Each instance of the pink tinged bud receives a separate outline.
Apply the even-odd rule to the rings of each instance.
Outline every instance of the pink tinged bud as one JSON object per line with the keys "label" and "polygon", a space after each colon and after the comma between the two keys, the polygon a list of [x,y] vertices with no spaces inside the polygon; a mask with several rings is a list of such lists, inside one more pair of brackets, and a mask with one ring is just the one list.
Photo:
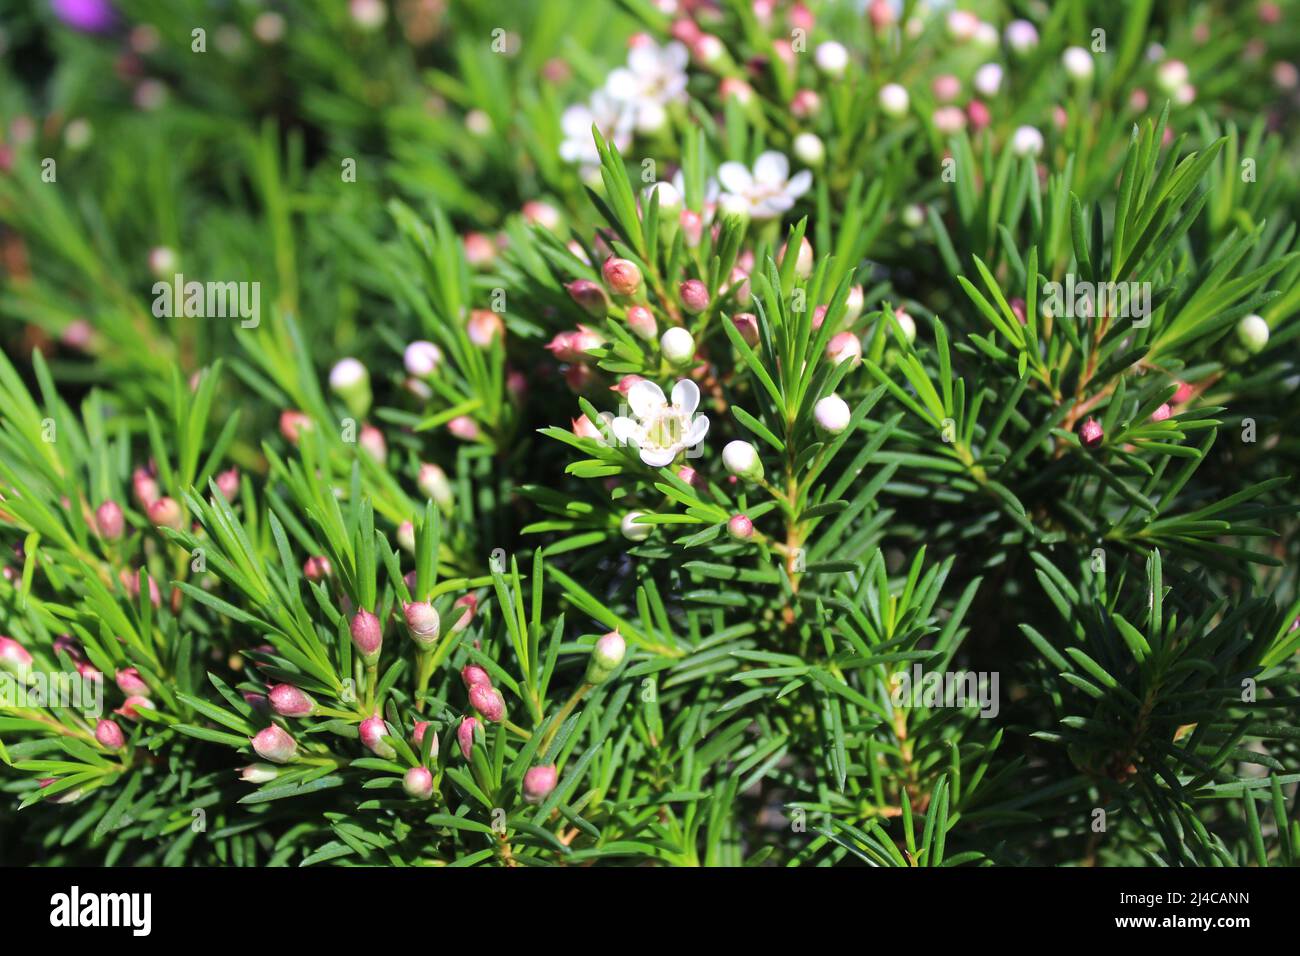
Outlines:
{"label": "pink tinged bud", "polygon": [[814,329],[820,329],[824,322],[826,314],[828,310],[828,306],[824,305],[819,305],[814,310],[812,321],[812,325]]}
{"label": "pink tinged bud", "polygon": [[476,268],[488,265],[492,262],[496,254],[496,249],[492,240],[480,233],[470,232],[464,236],[463,243],[466,260],[471,266]]}
{"label": "pink tinged bud", "polygon": [[351,637],[354,645],[366,664],[374,663],[379,658],[383,643],[381,622],[374,614],[365,609],[361,609],[353,616],[350,626]]}
{"label": "pink tinged bud", "polygon": [[1172,398],[1172,404],[1179,405],[1184,404],[1192,398],[1194,393],[1194,389],[1192,385],[1186,382],[1180,381],[1177,384],[1177,388]]}
{"label": "pink tinged bud", "polygon": [[[132,573],[124,569],[119,576],[124,588],[131,599],[135,600],[139,598],[140,590],[141,570]],[[149,581],[149,595],[151,603],[156,607],[161,606],[161,594],[156,581],[151,577]]]}
{"label": "pink tinged bud", "polygon": [[631,307],[627,310],[626,319],[629,329],[636,335],[645,340],[653,340],[657,335],[657,324],[653,314],[650,309],[640,305]]}
{"label": "pink tinged bud", "polygon": [[1171,406],[1167,403],[1163,403],[1151,414],[1151,421],[1156,422],[1164,421],[1170,417],[1172,413]]}
{"label": "pink tinged bud", "polygon": [[605,634],[598,638],[593,648],[585,678],[588,683],[597,684],[607,680],[623,661],[626,653],[626,643],[617,630]]}
{"label": "pink tinged bud", "polygon": [[472,621],[477,609],[477,597],[472,594],[466,594],[456,600],[453,605],[453,610],[458,608],[463,609],[458,619],[453,624],[451,629],[453,633],[458,633],[466,629]]}
{"label": "pink tinged bud", "polygon": [[611,390],[618,392],[621,396],[627,396],[633,386],[638,382],[644,380],[640,375],[630,374],[622,377],[616,385],[611,386]]}
{"label": "pink tinged bud", "polygon": [[143,468],[138,468],[133,471],[132,479],[133,493],[138,506],[146,511],[159,497],[161,493],[157,483],[149,472]]}
{"label": "pink tinged bud", "polygon": [[734,99],[742,105],[747,105],[752,101],[754,94],[753,88],[748,83],[733,77],[727,77],[722,80],[719,91],[723,101]]}
{"label": "pink tinged bud", "polygon": [[297,445],[302,435],[314,429],[314,424],[308,415],[300,411],[292,410],[282,412],[279,421],[279,429],[285,440],[292,444]]}
{"label": "pink tinged bud", "polygon": [[[814,257],[813,247],[807,239],[803,237],[797,254],[795,266],[795,274],[803,279],[811,275],[813,269]],[[783,244],[780,251],[780,259],[783,266],[787,253],[787,245]]]}
{"label": "pink tinged bud", "polygon": [[403,778],[403,788],[407,795],[414,799],[427,800],[433,795],[433,778],[431,772],[425,767],[414,767],[407,770]]}
{"label": "pink tinged bud", "polygon": [[130,696],[135,695],[147,697],[151,694],[150,688],[140,676],[137,668],[125,668],[118,671],[115,678],[115,682],[123,694]]}
{"label": "pink tinged bud", "polygon": [[815,91],[808,89],[797,91],[791,101],[790,108],[792,113],[796,118],[803,119],[811,118],[819,113],[821,108],[821,98]]}
{"label": "pink tinged bud", "polygon": [[392,759],[396,754],[394,748],[382,739],[388,735],[387,727],[381,716],[375,715],[362,721],[359,726],[359,735],[362,742],[373,754],[384,759]]}
{"label": "pink tinged bud", "polygon": [[854,333],[846,331],[837,334],[831,338],[826,347],[826,357],[837,365],[847,361],[851,362],[852,368],[861,363],[862,353],[861,343]]}
{"label": "pink tinged bud", "polygon": [[304,576],[310,581],[317,582],[332,576],[332,565],[328,558],[321,556],[311,556],[304,562],[303,569]]}
{"label": "pink tinged bud", "polygon": [[533,766],[524,775],[522,791],[525,801],[531,804],[539,804],[544,801],[556,787],[558,780],[558,772],[555,765]]}
{"label": "pink tinged bud", "polygon": [[878,31],[885,30],[895,19],[893,8],[889,0],[872,0],[868,10],[869,17],[874,28]]}
{"label": "pink tinged bud", "polygon": [[275,779],[280,775],[281,771],[271,764],[260,763],[246,766],[239,771],[240,779],[245,782],[255,784],[265,783]]}
{"label": "pink tinged bud", "polygon": [[583,357],[576,347],[575,338],[576,333],[569,331],[563,331],[556,334],[548,344],[544,347],[552,353],[558,361],[568,363],[579,362]]}
{"label": "pink tinged bud", "polygon": [[701,32],[695,21],[685,18],[680,18],[672,23],[670,31],[673,38],[689,46],[699,39]]}
{"label": "pink tinged bud", "polygon": [[505,703],[502,694],[489,684],[475,684],[469,688],[469,699],[471,706],[481,714],[484,719],[490,722],[499,722],[505,717]]}
{"label": "pink tinged bud", "polygon": [[471,664],[467,664],[461,671],[461,678],[467,690],[471,689],[476,685],[481,684],[485,684],[490,687],[492,683],[490,676],[485,669],[477,665]]}
{"label": "pink tinged bud", "polygon": [[31,654],[17,641],[9,637],[0,636],[0,669],[19,676],[25,676],[33,661]]}
{"label": "pink tinged bud", "polygon": [[642,274],[638,266],[632,261],[621,258],[609,257],[601,269],[606,282],[615,294],[625,296],[635,295],[639,289],[642,281]]}
{"label": "pink tinged bud", "polygon": [[[432,725],[427,721],[416,721],[413,728],[412,740],[417,748],[422,747],[425,735],[429,730]],[[436,757],[439,751],[439,741],[436,733],[431,737],[430,751],[431,756]]]}
{"label": "pink tinged bud", "polygon": [[731,320],[745,342],[752,347],[757,346],[760,338],[760,334],[757,317],[751,313],[739,313],[732,316]]}
{"label": "pink tinged bud", "polygon": [[464,441],[473,441],[479,437],[480,431],[476,422],[468,416],[458,416],[447,423],[448,432],[455,437]]}
{"label": "pink tinged bud", "polygon": [[752,520],[744,514],[738,514],[731,517],[728,522],[727,529],[730,536],[736,540],[745,541],[753,537],[754,530]]}
{"label": "pink tinged bud", "polygon": [[86,662],[77,662],[76,669],[79,675],[84,679],[88,680],[103,681],[103,674],[92,665]]}
{"label": "pink tinged bud", "polygon": [[297,753],[297,745],[295,740],[283,729],[276,725],[272,725],[260,731],[252,740],[252,747],[259,757],[272,763],[281,764],[291,761]]}
{"label": "pink tinged bud", "polygon": [[417,482],[420,492],[444,509],[450,508],[453,502],[452,488],[445,472],[441,467],[435,464],[425,463],[420,466]]}
{"label": "pink tinged bud", "polygon": [[218,474],[214,480],[218,490],[227,501],[233,501],[238,493],[240,485],[240,477],[238,469],[232,468]]}
{"label": "pink tinged bud", "polygon": [[151,523],[158,527],[180,528],[183,520],[179,504],[173,499],[169,497],[161,497],[148,506],[147,515]]}
{"label": "pink tinged bud", "polygon": [[951,106],[944,106],[935,110],[932,116],[932,121],[937,131],[946,134],[954,134],[961,131],[965,127],[966,121],[966,115],[959,107]]}
{"label": "pink tinged bud", "polygon": [[156,706],[149,698],[137,695],[132,695],[125,700],[122,707],[113,712],[119,715],[132,719],[138,719],[142,710],[156,710]]}
{"label": "pink tinged bud", "polygon": [[710,300],[707,286],[701,280],[692,279],[681,283],[679,290],[680,297],[683,308],[691,314],[698,314],[706,310],[709,306]]}
{"label": "pink tinged bud", "polygon": [[607,296],[603,288],[596,283],[589,280],[579,279],[568,283],[565,287],[573,301],[589,315],[594,318],[603,318],[607,314],[609,304]]}
{"label": "pink tinged bud", "polygon": [[114,751],[122,749],[125,745],[125,738],[122,730],[118,724],[111,720],[101,718],[96,725],[95,736],[98,743],[106,749]]}
{"label": "pink tinged bud", "polygon": [[584,415],[571,420],[571,427],[574,434],[578,437],[594,439],[600,441],[603,437],[601,431],[589,418]]}
{"label": "pink tinged bud", "polygon": [[271,688],[267,696],[271,706],[277,714],[287,717],[302,717],[309,716],[315,712],[317,705],[313,698],[295,686],[286,683],[282,683]]}
{"label": "pink tinged bud", "polygon": [[977,131],[981,130],[987,127],[991,120],[991,115],[987,106],[982,101],[974,100],[968,104],[967,113],[972,128]]}
{"label": "pink tinged bud", "polygon": [[476,309],[471,311],[467,324],[467,334],[471,342],[479,348],[489,348],[496,339],[505,337],[505,327],[501,316],[491,310],[481,309]]}
{"label": "pink tinged bud", "polygon": [[382,432],[374,426],[368,424],[362,427],[358,440],[360,447],[374,460],[381,465],[385,463],[387,456],[387,444]]}
{"label": "pink tinged bud", "polygon": [[535,200],[524,203],[521,209],[521,214],[526,222],[530,225],[536,225],[553,232],[558,229],[561,224],[561,217],[559,211],[547,203]]}
{"label": "pink tinged bud", "polygon": [[400,548],[408,553],[414,554],[416,544],[415,531],[413,523],[409,521],[404,521],[399,526],[396,532],[396,539]]}
{"label": "pink tinged bud", "polygon": [[702,217],[692,210],[684,209],[679,214],[679,224],[683,232],[684,242],[688,248],[697,248],[702,239],[704,223]]}
{"label": "pink tinged bud", "polygon": [[123,535],[125,527],[124,515],[121,508],[115,501],[107,500],[100,504],[96,511],[96,525],[99,534],[104,540],[111,541],[117,540]]}
{"label": "pink tinged bud", "polygon": [[946,103],[954,100],[961,94],[961,81],[955,76],[948,73],[935,77],[932,83],[932,92],[936,100],[941,103]]}
{"label": "pink tinged bud", "polygon": [[434,374],[442,360],[442,354],[438,346],[431,342],[423,340],[418,340],[410,343],[405,349],[403,355],[404,367],[408,374],[418,379],[424,379]]}
{"label": "pink tinged bud", "polygon": [[428,602],[410,602],[403,605],[403,612],[410,637],[421,647],[430,647],[438,641],[440,630],[440,621],[438,613]]}
{"label": "pink tinged bud", "polygon": [[481,726],[480,721],[474,717],[464,717],[457,730],[457,738],[460,749],[465,759],[469,761],[472,751],[476,729]]}
{"label": "pink tinged bud", "polygon": [[689,466],[682,466],[676,473],[677,478],[689,486],[697,486],[698,480],[698,476],[695,470]]}
{"label": "pink tinged bud", "polygon": [[802,3],[796,3],[791,9],[789,15],[789,22],[791,27],[808,33],[813,30],[815,23],[815,17],[809,8]]}
{"label": "pink tinged bud", "polygon": [[1104,436],[1101,424],[1095,419],[1089,418],[1082,425],[1080,431],[1080,438],[1083,445],[1088,448],[1095,448],[1101,445]]}
{"label": "pink tinged bud", "polygon": [[721,40],[713,34],[701,34],[691,45],[691,55],[696,62],[707,66],[715,65],[721,61],[725,53],[726,49]]}

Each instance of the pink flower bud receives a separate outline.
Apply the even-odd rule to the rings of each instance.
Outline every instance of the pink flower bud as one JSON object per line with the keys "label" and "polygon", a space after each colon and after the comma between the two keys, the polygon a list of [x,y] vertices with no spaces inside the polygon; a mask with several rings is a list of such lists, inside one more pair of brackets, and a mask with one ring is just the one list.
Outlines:
{"label": "pink flower bud", "polygon": [[548,344],[543,347],[552,352],[558,361],[569,363],[580,361],[583,357],[577,349],[574,341],[575,333],[570,331],[563,331],[556,334]]}
{"label": "pink flower bud", "polygon": [[395,537],[400,548],[408,553],[413,554],[416,547],[415,529],[413,523],[409,521],[404,521],[398,526]]}
{"label": "pink flower bud", "polygon": [[695,21],[685,18],[680,18],[672,23],[670,31],[673,38],[689,46],[699,38],[701,32]]}
{"label": "pink flower bud", "polygon": [[[129,598],[134,601],[138,599],[140,595],[141,570],[137,570],[133,573],[124,569],[119,574],[119,578]],[[161,606],[161,595],[156,581],[150,576],[149,581],[149,594],[151,603],[156,607]]]}
{"label": "pink flower bud", "polygon": [[531,804],[540,804],[556,787],[558,780],[558,774],[556,765],[533,766],[524,775],[522,792],[525,800]]}
{"label": "pink flower bud", "polygon": [[561,217],[558,209],[545,202],[532,200],[524,203],[521,209],[521,215],[529,225],[536,225],[553,232],[557,230],[561,224]]}
{"label": "pink flower bud", "polygon": [[478,684],[485,684],[492,687],[492,682],[489,674],[485,669],[477,665],[471,664],[466,664],[461,671],[461,678],[467,690],[471,689]]}
{"label": "pink flower bud", "polygon": [[438,641],[440,630],[440,619],[437,611],[428,602],[410,602],[403,605],[403,612],[410,637],[421,647],[430,647]]}
{"label": "pink flower bud", "polygon": [[99,534],[104,540],[111,541],[117,540],[123,535],[125,528],[124,514],[121,508],[115,501],[105,500],[96,511],[96,525]]}
{"label": "pink flower bud", "polygon": [[505,717],[505,703],[502,694],[489,684],[478,683],[473,685],[469,688],[469,702],[488,722],[499,722]]}
{"label": "pink flower bud", "polygon": [[1190,400],[1194,394],[1194,387],[1189,383],[1182,381],[1178,381],[1176,390],[1171,400],[1173,404],[1178,405],[1184,404]]}
{"label": "pink flower bud", "polygon": [[295,410],[287,410],[282,412],[279,421],[279,428],[282,435],[290,444],[297,445],[302,435],[314,429],[314,422],[305,413]]}
{"label": "pink flower bud", "polygon": [[267,695],[271,706],[277,714],[287,717],[303,717],[312,715],[317,710],[317,705],[313,698],[297,687],[286,683],[281,683],[271,688]]}
{"label": "pink flower bud", "polygon": [[476,717],[468,716],[462,720],[457,730],[458,744],[465,759],[470,760],[476,729],[482,725]]}
{"label": "pink flower bud", "polygon": [[1156,422],[1164,421],[1170,417],[1172,413],[1171,406],[1167,403],[1163,403],[1151,414],[1151,421]]}
{"label": "pink flower bud", "polygon": [[505,327],[501,316],[491,310],[481,309],[476,309],[471,311],[467,324],[467,334],[471,342],[479,348],[489,348],[494,340],[505,337]]}
{"label": "pink flower bud", "polygon": [[474,441],[480,436],[480,430],[478,425],[472,417],[461,415],[448,422],[447,427],[450,434],[463,441]]}
{"label": "pink flower bud", "polygon": [[353,617],[350,624],[350,633],[354,645],[366,664],[372,664],[379,658],[382,648],[382,624],[374,614],[365,609],[361,609]]}
{"label": "pink flower bud", "polygon": [[118,724],[111,720],[102,719],[97,722],[95,730],[95,736],[98,743],[106,749],[115,751],[122,749],[125,745],[125,738],[122,730]]}
{"label": "pink flower bud", "polygon": [[135,695],[146,697],[151,695],[151,689],[140,676],[137,668],[125,668],[119,670],[115,677],[115,682],[124,695],[130,696]]}
{"label": "pink flower bud", "polygon": [[431,772],[425,767],[414,767],[407,770],[403,779],[403,788],[407,795],[414,799],[423,800],[429,799],[433,792],[433,778]]}
{"label": "pink flower bud", "polygon": [[622,377],[611,389],[626,397],[636,383],[644,380],[640,375],[630,374]]}
{"label": "pink flower bud", "polygon": [[615,294],[625,296],[635,295],[639,289],[642,281],[642,274],[639,268],[634,262],[623,258],[609,257],[601,269],[606,282]]}
{"label": "pink flower bud", "polygon": [[280,775],[281,771],[271,764],[260,763],[246,766],[239,771],[241,780],[248,783],[259,784],[275,779]]}
{"label": "pink flower bud", "polygon": [[385,463],[387,458],[387,446],[383,433],[375,426],[367,424],[362,427],[358,440],[360,447],[374,460],[381,465]]}
{"label": "pink flower bud", "polygon": [[756,347],[760,339],[760,334],[757,317],[751,313],[744,312],[735,314],[731,318],[732,323],[740,333],[743,340],[751,347]]}
{"label": "pink flower bud", "polygon": [[568,283],[565,287],[573,301],[581,307],[586,313],[594,318],[602,318],[607,314],[609,304],[607,296],[603,288],[591,280],[579,279]]}
{"label": "pink flower bud", "polygon": [[458,633],[466,629],[472,621],[476,612],[478,600],[474,594],[466,594],[456,600],[453,605],[453,609],[460,608],[464,609],[458,619],[452,625],[452,633]]}
{"label": "pink flower bud", "polygon": [[259,757],[270,762],[280,764],[287,763],[293,759],[297,751],[296,741],[283,729],[276,725],[271,725],[259,732],[252,739],[252,747]]}
{"label": "pink flower bud", "polygon": [[892,24],[895,18],[893,7],[888,0],[872,0],[868,9],[868,14],[873,27],[878,31],[882,31]]}
{"label": "pink flower bud", "polygon": [[932,92],[936,101],[940,103],[952,102],[961,94],[961,82],[957,77],[951,74],[943,74],[936,77],[932,82]]}
{"label": "pink flower bud", "polygon": [[846,331],[837,334],[831,338],[826,347],[826,357],[837,365],[845,361],[851,362],[851,366],[855,367],[861,362],[862,354],[861,344],[854,332]]}
{"label": "pink flower bud", "polygon": [[[425,736],[432,724],[427,721],[416,721],[414,725],[412,736],[412,740],[417,749],[422,747]],[[435,733],[431,739],[430,752],[431,756],[437,757],[439,747],[439,740]]]}
{"label": "pink flower bud", "polygon": [[987,127],[991,121],[991,115],[987,106],[981,100],[972,100],[967,107],[967,115],[973,129],[977,132]]}
{"label": "pink flower bud", "polygon": [[1095,418],[1089,418],[1082,425],[1080,431],[1080,438],[1083,445],[1088,448],[1095,448],[1101,445],[1104,436],[1101,424]]}
{"label": "pink flower bud", "polygon": [[679,214],[679,224],[683,232],[684,241],[687,247],[692,249],[698,247],[702,239],[703,229],[703,218],[697,213],[688,209],[683,209]]}
{"label": "pink flower bud", "polygon": [[681,481],[690,486],[694,487],[698,486],[698,476],[696,472],[692,467],[683,465],[675,474]]}
{"label": "pink flower bud", "polygon": [[151,710],[156,710],[156,706],[149,698],[137,695],[132,695],[125,700],[123,706],[113,712],[119,715],[132,719],[139,719],[140,711],[144,709]]}
{"label": "pink flower bud", "polygon": [[657,323],[651,310],[643,306],[637,305],[629,307],[626,313],[626,320],[629,328],[634,334],[643,339],[651,340],[657,337]]}
{"label": "pink flower bud", "polygon": [[807,119],[818,114],[821,108],[821,96],[811,89],[804,89],[795,93],[790,104],[791,113],[798,119]]}
{"label": "pink flower bud", "polygon": [[[807,238],[802,238],[797,254],[795,268],[795,274],[802,278],[808,278],[812,273],[814,261],[814,253],[812,245]],[[787,244],[782,244],[779,257],[780,261],[783,265],[787,254]]]}
{"label": "pink flower bud", "polygon": [[303,569],[304,576],[310,581],[317,582],[332,576],[333,571],[331,562],[324,556],[311,556],[304,562]]}
{"label": "pink flower bud", "polygon": [[30,653],[17,641],[11,637],[0,636],[0,669],[23,678],[31,666],[33,659]]}
{"label": "pink flower bud", "polygon": [[233,467],[216,475],[215,482],[218,490],[227,501],[233,501],[239,492],[240,484],[240,475],[238,469]]}
{"label": "pink flower bud", "polygon": [[683,309],[692,314],[698,314],[706,310],[709,306],[710,300],[707,286],[701,280],[691,279],[680,284],[679,293]]}
{"label": "pink flower bud", "polygon": [[754,531],[752,520],[744,514],[736,514],[729,519],[727,528],[729,535],[734,539],[743,541],[752,539]]}
{"label": "pink flower bud", "polygon": [[359,735],[363,744],[375,755],[385,759],[392,759],[396,754],[394,748],[382,739],[388,735],[387,727],[382,717],[377,714],[362,721],[359,726]]}
{"label": "pink flower bud", "polygon": [[143,468],[137,468],[133,471],[132,478],[133,494],[138,506],[145,511],[161,496],[159,486],[149,471]]}
{"label": "pink flower bud", "polygon": [[464,236],[463,241],[464,250],[467,262],[473,267],[477,268],[489,265],[494,260],[496,253],[496,248],[491,239],[481,233],[469,232]]}
{"label": "pink flower bud", "polygon": [[585,678],[588,683],[596,684],[604,682],[622,662],[626,653],[626,643],[617,630],[607,633],[598,638],[593,648]]}
{"label": "pink flower bud", "polygon": [[175,529],[180,529],[182,522],[182,515],[180,506],[175,500],[169,497],[161,497],[152,503],[147,510],[147,515],[150,522],[158,527],[167,527]]}

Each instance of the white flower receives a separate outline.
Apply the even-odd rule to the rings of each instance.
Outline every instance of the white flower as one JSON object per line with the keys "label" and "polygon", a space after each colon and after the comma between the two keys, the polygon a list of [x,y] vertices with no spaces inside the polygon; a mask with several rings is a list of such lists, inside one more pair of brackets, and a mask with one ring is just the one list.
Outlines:
{"label": "white flower", "polygon": [[672,388],[672,404],[668,402],[659,386],[647,380],[637,381],[628,391],[627,400],[635,418],[619,417],[612,421],[611,428],[616,439],[622,444],[635,443],[643,463],[652,467],[664,467],[670,464],[679,453],[701,443],[709,430],[709,418],[694,413],[699,404],[700,394],[698,386],[690,379],[682,379]]}
{"label": "white flower", "polygon": [[812,173],[804,169],[790,178],[788,157],[778,152],[768,150],[757,158],[752,172],[741,163],[733,161],[723,163],[718,169],[718,178],[724,192],[720,200],[723,210],[735,214],[747,214],[754,220],[777,218],[792,207],[797,199],[811,187]]}
{"label": "white flower", "polygon": [[818,426],[831,435],[841,434],[848,426],[851,416],[851,410],[845,401],[837,395],[833,394],[820,399],[814,406],[814,418]]}
{"label": "white flower", "polygon": [[1094,71],[1094,65],[1092,57],[1086,49],[1076,46],[1070,46],[1062,53],[1062,63],[1067,74],[1073,79],[1081,82],[1091,78]]}
{"label": "white flower", "polygon": [[881,108],[886,115],[892,118],[900,118],[908,112],[910,98],[906,88],[896,83],[889,83],[880,89],[878,96]]}
{"label": "white flower", "polygon": [[820,137],[813,133],[805,132],[797,135],[794,140],[792,146],[795,156],[806,165],[814,167],[821,165],[825,158],[825,147]]}
{"label": "white flower", "polygon": [[827,41],[820,44],[814,52],[814,58],[817,68],[823,73],[832,77],[839,77],[845,72],[849,61],[848,49],[841,43],[834,41]]}
{"label": "white flower", "polygon": [[975,72],[972,84],[979,93],[988,98],[996,96],[999,91],[1003,77],[1003,69],[999,64],[990,62],[983,65]]}
{"label": "white flower", "polygon": [[1012,151],[1017,156],[1035,156],[1042,152],[1044,144],[1044,139],[1041,132],[1034,127],[1025,125],[1016,129],[1012,141]]}
{"label": "white flower", "polygon": [[610,96],[605,90],[594,92],[588,104],[576,104],[566,108],[560,120],[564,138],[560,146],[560,155],[563,160],[592,167],[599,166],[600,159],[592,133],[592,125],[596,126],[602,136],[623,151],[631,145],[634,114],[628,103]]}
{"label": "white flower", "polygon": [[686,96],[688,52],[685,46],[678,42],[671,42],[662,47],[649,43],[634,45],[628,56],[627,66],[614,69],[606,79],[605,92],[611,98],[627,105],[630,109],[637,130],[644,133],[658,132],[666,120],[665,107],[670,103],[684,100]]}

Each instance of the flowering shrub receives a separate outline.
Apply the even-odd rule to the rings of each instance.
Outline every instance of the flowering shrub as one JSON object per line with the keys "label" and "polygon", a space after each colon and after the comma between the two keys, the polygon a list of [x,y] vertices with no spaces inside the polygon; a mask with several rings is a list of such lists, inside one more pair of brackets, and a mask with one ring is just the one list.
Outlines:
{"label": "flowering shrub", "polygon": [[56,0],[5,20],[0,195],[4,359],[0,360],[0,840],[11,862],[161,864],[670,865],[1289,864],[1300,850],[1297,535],[1297,45],[1291,4],[793,2],[411,0],[265,6]]}

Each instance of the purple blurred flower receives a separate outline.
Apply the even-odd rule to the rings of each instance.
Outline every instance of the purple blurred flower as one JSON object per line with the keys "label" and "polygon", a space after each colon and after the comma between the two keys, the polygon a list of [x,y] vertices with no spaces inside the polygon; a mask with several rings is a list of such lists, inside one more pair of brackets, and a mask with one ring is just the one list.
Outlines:
{"label": "purple blurred flower", "polygon": [[113,26],[116,18],[114,8],[108,0],[51,0],[51,6],[55,15],[66,25],[80,31],[90,33],[104,33]]}

